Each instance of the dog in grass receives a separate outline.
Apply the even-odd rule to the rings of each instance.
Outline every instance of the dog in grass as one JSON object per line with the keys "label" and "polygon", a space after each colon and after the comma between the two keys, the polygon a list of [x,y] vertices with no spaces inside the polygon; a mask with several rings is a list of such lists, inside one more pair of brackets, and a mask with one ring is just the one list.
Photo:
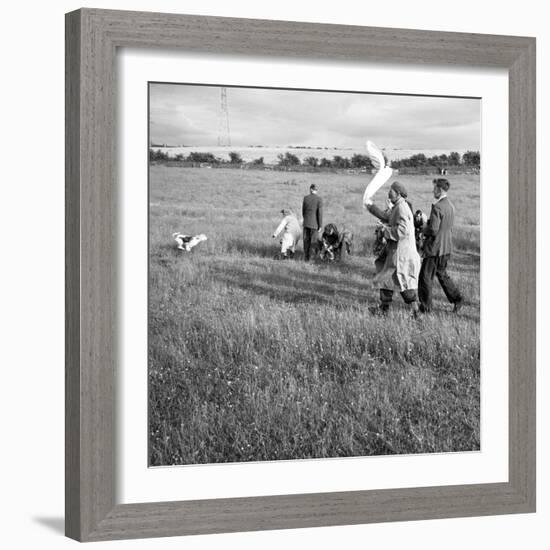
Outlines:
{"label": "dog in grass", "polygon": [[189,235],[185,235],[178,232],[174,232],[172,236],[178,245],[177,248],[184,251],[189,252],[197,245],[201,242],[208,240],[205,234],[201,234],[193,236]]}

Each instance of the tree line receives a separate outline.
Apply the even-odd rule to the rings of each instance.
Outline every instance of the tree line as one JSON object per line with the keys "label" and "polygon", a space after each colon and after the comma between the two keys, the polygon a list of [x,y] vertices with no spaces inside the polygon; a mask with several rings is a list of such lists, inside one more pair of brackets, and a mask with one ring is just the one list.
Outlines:
{"label": "tree line", "polygon": [[[289,168],[301,166],[314,168],[373,170],[374,166],[367,155],[355,154],[349,158],[336,155],[330,159],[311,156],[306,157],[302,160],[291,152],[285,152],[277,156],[276,166]],[[424,153],[415,154],[407,158],[394,160],[389,163],[393,169],[405,168],[425,168],[435,167],[442,168],[463,166],[480,168],[480,151],[468,151],[462,155],[456,152],[428,157]],[[218,165],[228,164],[233,165],[249,164],[256,166],[262,166],[266,164],[263,157],[258,157],[247,164],[240,154],[236,152],[229,152],[229,160],[225,160],[215,156],[211,153],[191,152],[187,155],[178,154],[173,157],[162,151],[150,149],[150,161],[166,161],[173,160],[181,162]]]}
{"label": "tree line", "polygon": [[480,166],[480,151],[468,151],[461,155],[457,152],[452,152],[448,155],[444,154],[428,157],[422,153],[412,155],[411,157],[392,161],[391,166],[395,169],[413,167],[413,168],[432,167],[456,167],[461,166],[476,167]]}

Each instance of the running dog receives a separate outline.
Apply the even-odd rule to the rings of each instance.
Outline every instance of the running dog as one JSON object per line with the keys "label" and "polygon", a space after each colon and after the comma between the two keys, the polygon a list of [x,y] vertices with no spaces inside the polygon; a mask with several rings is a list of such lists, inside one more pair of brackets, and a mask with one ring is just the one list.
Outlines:
{"label": "running dog", "polygon": [[189,252],[199,243],[207,240],[206,235],[202,234],[197,235],[193,236],[189,235],[185,235],[178,232],[174,232],[172,236],[178,245],[177,248],[184,251]]}

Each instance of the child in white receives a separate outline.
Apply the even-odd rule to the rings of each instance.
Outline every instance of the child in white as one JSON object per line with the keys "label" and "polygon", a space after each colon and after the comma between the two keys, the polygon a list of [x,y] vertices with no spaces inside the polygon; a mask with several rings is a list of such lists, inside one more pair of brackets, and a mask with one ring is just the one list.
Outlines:
{"label": "child in white", "polygon": [[290,209],[283,209],[281,212],[283,218],[271,237],[275,238],[282,233],[281,246],[281,254],[283,257],[287,257],[294,254],[299,240],[301,236],[302,232],[299,222],[295,214]]}

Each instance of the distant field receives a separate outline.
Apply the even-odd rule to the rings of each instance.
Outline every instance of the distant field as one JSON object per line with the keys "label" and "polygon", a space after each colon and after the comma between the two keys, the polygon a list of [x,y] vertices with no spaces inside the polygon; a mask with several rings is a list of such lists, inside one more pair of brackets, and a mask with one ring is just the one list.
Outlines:
{"label": "distant field", "polygon": [[[367,307],[378,302],[378,291],[371,282],[374,271],[371,247],[375,219],[361,209],[361,196],[370,175],[327,175],[217,169],[179,168],[156,165],[150,171],[150,250],[149,343],[150,465],[157,465],[461,451],[479,449],[479,176],[452,177],[452,199],[457,209],[456,252],[449,269],[465,296],[467,305],[458,316],[453,316],[440,288],[435,284],[435,314],[413,321],[407,316],[397,295],[393,311],[386,319],[369,316]],[[284,206],[300,213],[302,197],[314,181],[325,204],[324,223],[344,224],[355,233],[355,255],[338,264],[302,263],[300,253],[295,261],[275,260],[278,244],[271,236]],[[404,176],[397,178],[407,185],[414,207],[430,213],[431,176]],[[187,255],[176,249],[170,235],[176,231],[207,234],[208,239]],[[383,190],[379,195],[380,204],[386,196]]]}

